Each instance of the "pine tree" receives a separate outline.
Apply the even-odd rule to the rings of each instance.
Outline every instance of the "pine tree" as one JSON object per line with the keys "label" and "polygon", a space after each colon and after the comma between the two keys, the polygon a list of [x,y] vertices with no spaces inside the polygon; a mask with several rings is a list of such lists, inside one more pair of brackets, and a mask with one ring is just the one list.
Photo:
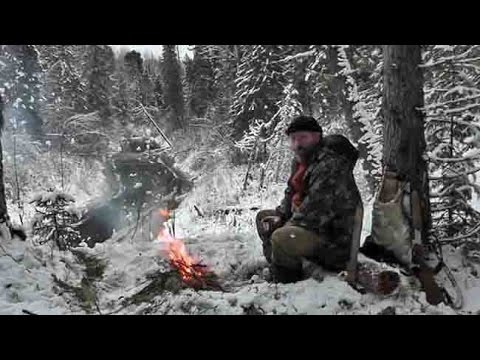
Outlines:
{"label": "pine tree", "polygon": [[432,206],[435,235],[443,241],[460,241],[470,238],[478,238],[480,231],[480,213],[472,207],[471,202],[474,192],[480,195],[480,187],[476,184],[479,168],[480,148],[480,69],[478,65],[480,50],[479,45],[438,45],[426,47],[425,55],[426,91],[427,136],[432,188]]}
{"label": "pine tree", "polygon": [[[209,113],[208,117],[216,122],[216,124],[224,126],[226,128],[230,119],[230,109],[233,103],[236,90],[235,80],[238,66],[240,62],[243,46],[239,45],[202,45],[202,57],[208,60],[209,65],[213,73],[213,82],[208,81],[211,90],[209,93],[213,98],[209,103]],[[188,66],[186,61],[185,67]]]}
{"label": "pine tree", "polygon": [[48,130],[55,132],[62,128],[65,120],[76,114],[87,112],[87,104],[85,96],[85,83],[82,78],[84,66],[84,47],[79,45],[43,45],[39,47],[40,59],[44,74],[42,78],[43,87],[41,92],[43,100],[42,113],[45,120],[45,125]]}
{"label": "pine tree", "polygon": [[140,101],[142,96],[141,91],[141,84],[143,72],[143,59],[140,53],[134,50],[127,53],[124,58],[124,68],[126,76],[127,86],[127,94],[129,102],[132,106],[136,106],[135,101]]}
{"label": "pine tree", "polygon": [[313,88],[311,82],[308,81],[309,77],[309,63],[310,65],[312,50],[310,45],[293,45],[294,54],[291,55],[294,59],[293,80],[293,86],[298,93],[298,100],[302,106],[303,114],[306,115],[313,116],[313,98],[312,93]]}
{"label": "pine tree", "polygon": [[181,70],[176,51],[176,45],[163,45],[163,54],[162,73],[164,100],[165,106],[170,110],[170,123],[173,130],[183,127],[185,109],[184,108],[184,101],[181,74]]}
{"label": "pine tree", "polygon": [[4,105],[1,93],[0,94],[0,222],[4,222],[7,220],[8,216],[6,201],[5,194],[5,190],[3,164],[3,156],[2,139],[2,135],[4,123],[4,119],[3,115]]}
{"label": "pine tree", "polygon": [[127,84],[126,75],[124,71],[124,57],[120,57],[119,54],[115,59],[115,70],[112,76],[113,83],[112,90],[112,105],[113,115],[117,120],[124,125],[128,122],[128,107]]}
{"label": "pine tree", "polygon": [[84,77],[86,78],[86,97],[88,110],[92,112],[97,110],[105,125],[111,113],[111,107],[112,77],[115,67],[113,50],[107,45],[88,45],[87,50],[87,58]]}
{"label": "pine tree", "polygon": [[205,45],[195,45],[193,53],[193,59],[185,62],[186,78],[189,90],[188,103],[188,107],[194,116],[201,118],[205,116],[209,106],[211,106],[216,96],[216,92],[214,86],[214,70],[209,58],[209,47]]}
{"label": "pine tree", "polygon": [[291,119],[303,113],[303,106],[299,100],[300,96],[294,85],[293,81],[286,86],[283,92],[282,97],[277,104],[279,111],[267,122],[257,121],[250,125],[249,129],[242,139],[235,144],[240,151],[250,155],[250,164],[257,161],[262,154],[262,150],[266,154],[262,157],[266,160],[259,165],[260,173],[260,185],[261,189],[268,181],[278,182],[281,175],[286,175],[291,169],[291,157],[288,148],[287,140],[284,134]]}
{"label": "pine tree", "polygon": [[338,74],[337,53],[333,46],[325,45],[312,45],[308,57],[308,67],[306,80],[312,87],[312,101],[314,105],[312,109],[312,115],[319,118],[322,125],[326,126],[333,121],[343,117],[343,111],[340,100],[341,83]]}
{"label": "pine tree", "polygon": [[381,171],[382,145],[382,134],[383,126],[381,116],[381,107],[383,83],[382,73],[383,65],[382,52],[380,47],[367,45],[354,46],[348,45],[338,45],[333,48],[338,52],[337,59],[338,63],[337,72],[340,89],[340,99],[343,109],[346,123],[352,140],[358,147],[364,170],[366,171],[368,184],[372,194],[379,182]]}
{"label": "pine tree", "polygon": [[113,76],[115,85],[114,90],[113,101],[116,114],[123,124],[130,123],[134,123],[136,120],[135,111],[142,99],[143,60],[139,52],[133,50],[125,53],[124,56],[118,59],[114,76]]}
{"label": "pine tree", "polygon": [[143,105],[147,107],[157,107],[157,96],[155,92],[157,77],[158,79],[160,75],[160,71],[158,59],[152,58],[147,58],[144,62],[144,66],[142,78],[140,83],[141,95],[141,100]]}
{"label": "pine tree", "polygon": [[165,107],[164,100],[163,88],[162,79],[160,75],[158,75],[154,78],[153,89],[153,94],[155,98],[155,103],[158,108],[162,109]]}
{"label": "pine tree", "polygon": [[192,108],[193,91],[196,81],[194,71],[194,60],[187,55],[183,60],[183,64],[185,71],[185,77],[183,81],[184,96],[184,100],[186,105],[186,114],[185,114],[187,118],[191,118]]}
{"label": "pine tree", "polygon": [[278,110],[278,102],[282,96],[282,92],[286,83],[285,75],[286,67],[280,61],[284,58],[286,46],[272,45],[247,45],[242,48],[242,55],[240,64],[237,70],[237,78],[235,79],[236,91],[233,104],[231,108],[231,113],[234,118],[233,124],[233,138],[238,139],[242,136],[249,126],[254,120],[268,121]]}

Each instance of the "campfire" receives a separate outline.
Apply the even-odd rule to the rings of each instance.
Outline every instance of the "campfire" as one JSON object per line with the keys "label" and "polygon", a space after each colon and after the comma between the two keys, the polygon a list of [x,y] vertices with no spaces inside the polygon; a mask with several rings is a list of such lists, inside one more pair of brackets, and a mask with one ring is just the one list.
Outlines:
{"label": "campfire", "polygon": [[196,290],[220,290],[222,289],[215,274],[205,265],[199,260],[189,255],[184,242],[171,234],[167,224],[168,220],[172,217],[170,211],[163,209],[158,212],[161,218],[161,227],[156,239],[161,245],[161,252],[169,261],[170,267],[179,274],[184,284]]}

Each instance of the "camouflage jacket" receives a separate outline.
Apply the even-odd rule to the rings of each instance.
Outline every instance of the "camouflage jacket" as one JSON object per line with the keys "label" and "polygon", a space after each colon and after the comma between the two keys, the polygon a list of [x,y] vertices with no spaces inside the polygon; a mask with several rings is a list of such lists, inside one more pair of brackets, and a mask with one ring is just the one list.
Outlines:
{"label": "camouflage jacket", "polygon": [[[355,207],[361,202],[361,197],[353,175],[353,171],[356,161],[348,158],[326,146],[320,145],[310,161],[304,177],[305,186],[302,203],[296,211],[292,211],[292,202],[293,190],[289,184],[285,192],[285,196],[280,205],[276,210],[285,222],[302,227],[319,234],[327,241],[322,253],[322,263],[335,268],[343,268],[349,258],[354,222]],[[298,164],[294,159],[292,166],[292,175]]]}

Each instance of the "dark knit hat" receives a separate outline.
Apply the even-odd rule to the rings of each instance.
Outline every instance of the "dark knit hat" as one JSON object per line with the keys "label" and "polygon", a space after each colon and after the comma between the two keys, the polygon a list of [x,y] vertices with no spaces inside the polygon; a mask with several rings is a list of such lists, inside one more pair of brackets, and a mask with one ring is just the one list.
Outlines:
{"label": "dark knit hat", "polygon": [[322,133],[322,129],[320,125],[318,123],[313,117],[305,116],[299,116],[294,118],[288,127],[285,134],[289,135],[292,133],[299,131],[304,131],[317,132]]}

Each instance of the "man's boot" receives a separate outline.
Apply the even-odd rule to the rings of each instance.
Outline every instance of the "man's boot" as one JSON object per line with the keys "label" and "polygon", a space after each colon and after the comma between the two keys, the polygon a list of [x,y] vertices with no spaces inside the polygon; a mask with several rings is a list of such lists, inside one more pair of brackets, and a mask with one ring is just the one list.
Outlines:
{"label": "man's boot", "polygon": [[297,269],[293,269],[285,267],[280,266],[272,263],[271,267],[271,271],[273,282],[278,283],[293,283],[302,280],[303,276],[302,272],[302,268]]}

